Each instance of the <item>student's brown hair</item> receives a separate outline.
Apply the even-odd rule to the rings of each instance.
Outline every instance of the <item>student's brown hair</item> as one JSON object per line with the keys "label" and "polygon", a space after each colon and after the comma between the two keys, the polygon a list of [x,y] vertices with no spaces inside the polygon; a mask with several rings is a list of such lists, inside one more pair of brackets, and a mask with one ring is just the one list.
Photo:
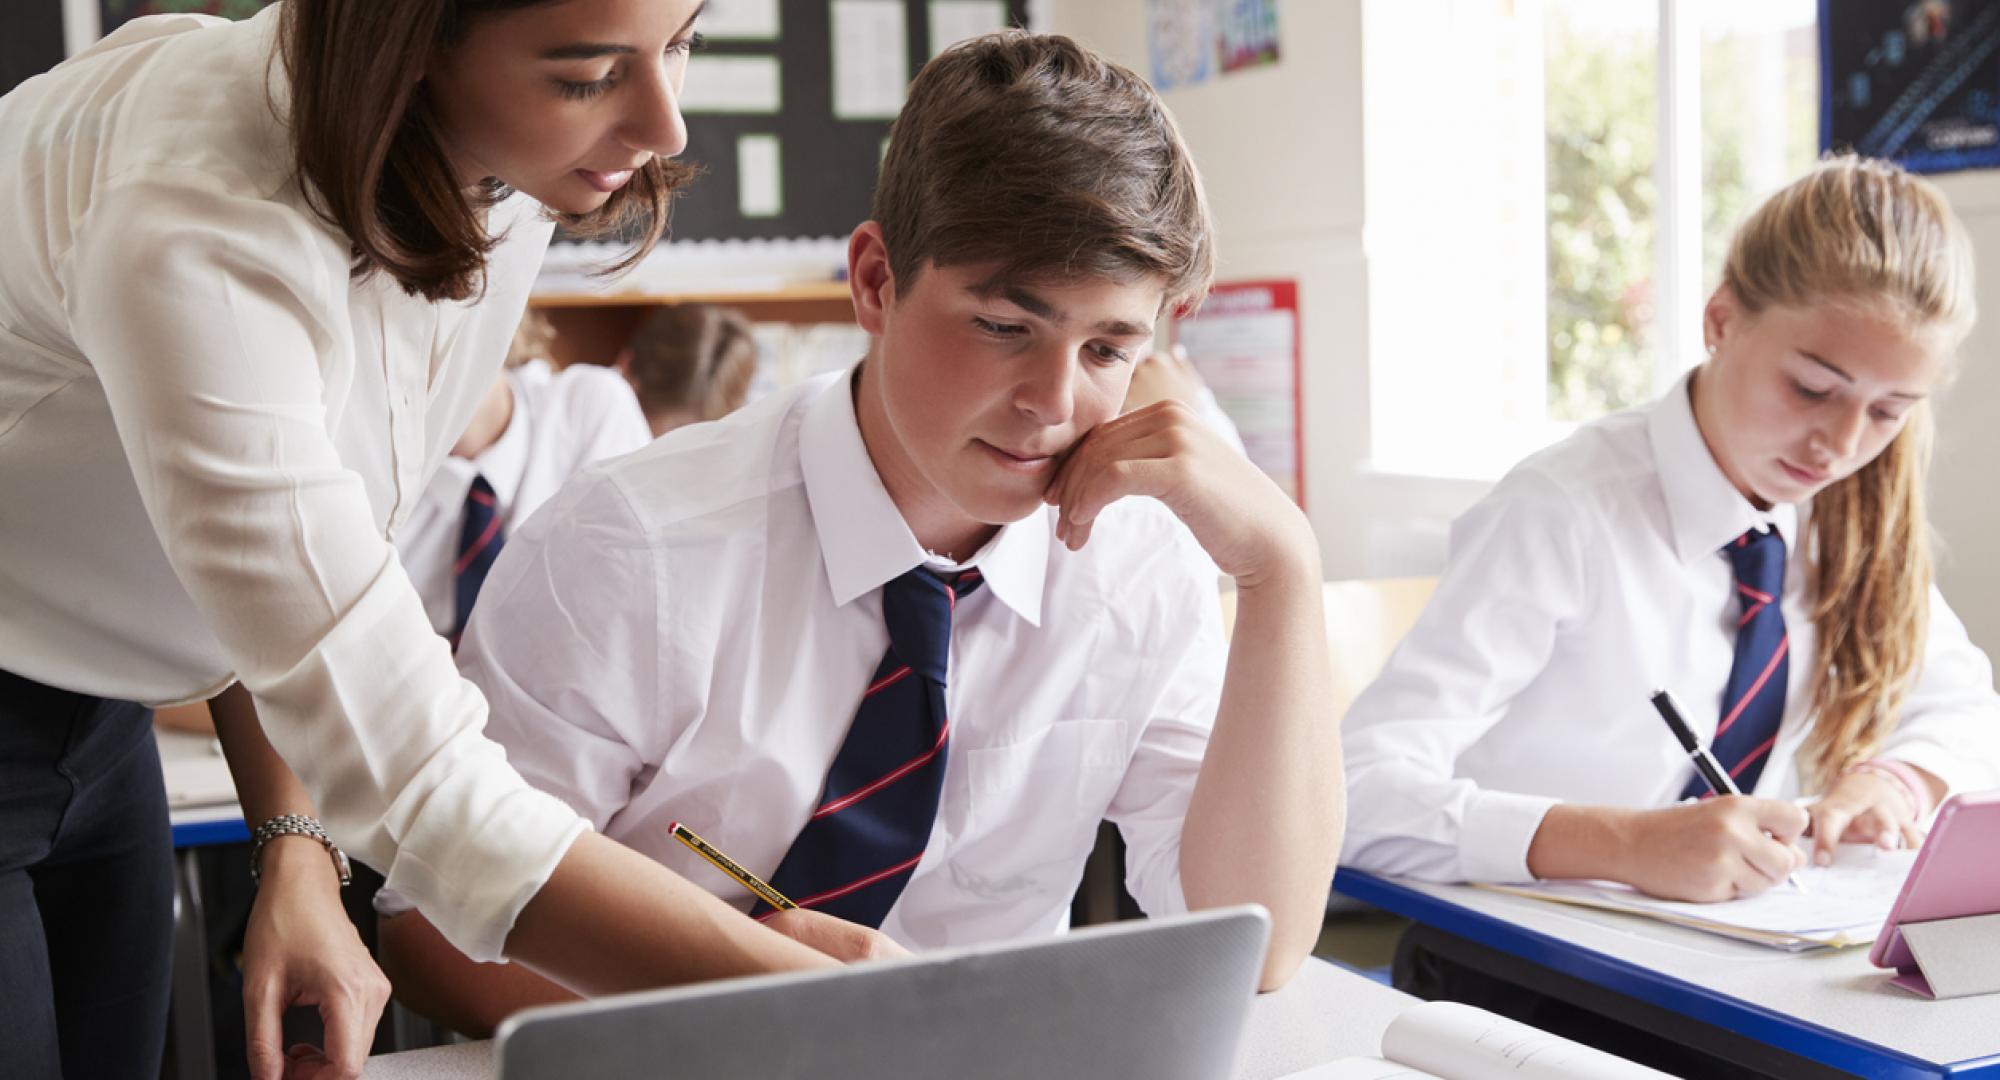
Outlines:
{"label": "student's brown hair", "polygon": [[996,281],[1044,281],[1097,276],[1123,281],[1160,276],[1168,305],[1193,305],[1206,293],[1214,268],[1213,238],[1205,197],[1192,157],[1158,95],[1140,77],[1062,36],[1011,31],[974,38],[940,54],[920,71],[895,122],[875,193],[872,216],[882,230],[893,276],[907,290],[922,266],[998,262]]}
{"label": "student's brown hair", "polygon": [[[1814,496],[1811,503],[1812,617],[1818,641],[1812,682],[1816,717],[1801,751],[1802,772],[1809,784],[1824,789],[1849,765],[1871,756],[1894,727],[1900,705],[1922,664],[1933,562],[1924,491],[1933,440],[1932,408],[1926,401],[1907,411],[1905,427],[1873,461]],[[1838,155],[1770,198],[1735,232],[1721,278],[1752,315],[1773,306],[1802,307],[1833,302],[1891,315],[1913,332],[1942,332],[1955,347],[1976,319],[1971,240],[1938,189],[1889,162]]]}
{"label": "student's brown hair", "polygon": [[[386,271],[408,292],[434,301],[468,299],[481,289],[485,259],[496,240],[486,232],[482,212],[506,194],[494,181],[470,195],[462,189],[440,144],[436,116],[419,75],[432,51],[459,43],[478,18],[551,0],[286,0],[279,52],[291,84],[290,133],[300,180],[310,206],[350,239],[355,277]],[[654,157],[600,208],[586,215],[556,215],[565,228],[578,236],[634,236],[634,248],[609,270],[623,269],[643,258],[664,231],[673,196],[695,172],[688,165]]]}
{"label": "student's brown hair", "polygon": [[701,303],[684,303],[658,308],[642,325],[631,345],[626,374],[650,422],[677,413],[692,421],[714,420],[738,409],[746,400],[756,368],[758,347],[747,319],[732,309]]}

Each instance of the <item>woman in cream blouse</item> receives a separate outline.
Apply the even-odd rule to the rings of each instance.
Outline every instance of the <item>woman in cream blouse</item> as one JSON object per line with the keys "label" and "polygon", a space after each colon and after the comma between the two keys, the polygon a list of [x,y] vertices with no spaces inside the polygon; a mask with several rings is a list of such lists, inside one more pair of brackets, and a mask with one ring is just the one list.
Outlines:
{"label": "woman in cream blouse", "polygon": [[[457,671],[394,555],[393,537],[496,373],[554,224],[656,237],[685,169],[668,161],[686,142],[677,102],[699,0],[409,0],[368,4],[288,0],[241,24],[181,15],[139,20],[0,100],[0,568],[0,967],[0,1074],[155,1075],[164,1032],[171,883],[166,817],[148,707],[210,698],[250,825],[269,841],[245,956],[251,1065],[260,1077],[283,1069],[278,1019],[287,1004],[316,1004],[327,1020],[325,1058],[296,1051],[294,1069],[356,1074],[387,990],[337,907],[332,844],[377,867],[469,956],[520,959],[581,990],[610,990],[827,961],[827,955],[757,926],[653,862],[593,834],[563,803],[526,786],[482,733],[486,704]],[[780,928],[836,953],[808,919]]]}

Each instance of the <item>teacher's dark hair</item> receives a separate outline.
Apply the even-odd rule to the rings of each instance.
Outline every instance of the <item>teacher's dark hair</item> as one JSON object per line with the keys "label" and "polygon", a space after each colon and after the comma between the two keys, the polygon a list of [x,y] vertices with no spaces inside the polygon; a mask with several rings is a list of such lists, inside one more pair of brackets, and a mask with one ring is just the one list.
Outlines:
{"label": "teacher's dark hair", "polygon": [[[440,141],[436,115],[420,76],[431,53],[457,45],[477,18],[552,0],[288,0],[283,17],[281,55],[291,82],[290,129],[296,164],[309,206],[349,237],[355,277],[385,271],[408,292],[433,300],[464,300],[480,292],[486,256],[494,245],[482,213],[506,193],[495,180],[468,193],[453,174]],[[672,199],[696,171],[689,165],[655,157],[603,205],[587,215],[557,214],[557,220],[575,236],[634,236],[630,253],[606,270],[622,270],[643,258],[665,231]]]}

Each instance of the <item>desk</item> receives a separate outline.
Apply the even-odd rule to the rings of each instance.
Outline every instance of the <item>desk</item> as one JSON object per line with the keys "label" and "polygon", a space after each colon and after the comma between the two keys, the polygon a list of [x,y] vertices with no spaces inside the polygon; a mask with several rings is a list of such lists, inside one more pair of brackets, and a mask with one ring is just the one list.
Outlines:
{"label": "desk", "polygon": [[[1682,1019],[1705,1036],[1700,1048],[1733,1059],[1730,1044],[1753,1041],[1823,1067],[1879,1078],[2000,1078],[2000,999],[1990,996],[1933,1002],[1890,986],[1885,973],[1869,964],[1865,947],[1789,954],[1635,916],[1565,906],[1463,886],[1442,886],[1394,880],[1343,868],[1333,883],[1338,892]],[[1604,999],[1573,1003],[1617,1016]]]}
{"label": "desk", "polygon": [[[1416,999],[1318,960],[1309,960],[1284,990],[1261,996],[1251,1006],[1234,1073],[1235,1080],[1269,1080],[1327,1061],[1350,1056],[1372,1056],[1378,1052],[1383,1031],[1399,1012],[1418,1003]],[[494,1070],[491,1042],[477,1042],[373,1057],[363,1071],[364,1080],[490,1080]]]}
{"label": "desk", "polygon": [[[240,809],[232,799],[171,808],[170,820],[175,850],[176,891],[173,926],[174,948],[171,981],[170,1043],[175,1075],[183,1080],[199,1080],[216,1075],[206,966],[207,944],[204,921],[204,907],[196,861],[199,847],[248,841],[249,834]],[[184,801],[190,792],[215,791],[214,773],[221,758],[212,750],[212,739],[187,733],[159,731],[157,737],[170,805]]]}

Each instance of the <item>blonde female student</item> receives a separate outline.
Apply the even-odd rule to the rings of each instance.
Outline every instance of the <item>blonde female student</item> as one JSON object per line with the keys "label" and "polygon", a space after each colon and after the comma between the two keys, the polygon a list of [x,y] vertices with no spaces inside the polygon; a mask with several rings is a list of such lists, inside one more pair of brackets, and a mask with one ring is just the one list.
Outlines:
{"label": "blonde female student", "polygon": [[[1345,720],[1350,809],[1346,862],[1364,869],[1437,880],[1613,879],[1663,897],[1708,901],[1762,892],[1808,858],[1828,860],[1837,841],[1913,844],[1928,813],[1950,792],[2000,787],[2000,709],[1988,663],[1934,587],[1924,491],[1932,438],[1932,403],[1975,316],[1968,237],[1935,188],[1885,162],[1832,158],[1769,200],[1738,229],[1702,324],[1708,359],[1653,404],[1601,419],[1519,465],[1453,527],[1447,571],[1417,625]],[[1747,796],[1693,801],[1705,790],[1648,697],[1666,687]]]}
{"label": "blonde female student", "polygon": [[[832,961],[753,922],[654,863],[594,834],[568,806],[527,786],[482,733],[487,706],[458,673],[389,544],[494,377],[557,217],[584,231],[627,227],[654,238],[686,170],[668,162],[686,143],[677,103],[700,0],[287,0],[240,24],[180,15],[140,19],[0,101],[0,671],[0,1076],[157,1075],[164,1034],[172,893],[170,837],[148,707],[210,698],[258,851],[262,888],[245,947],[246,1008],[252,1073],[267,1078],[286,1068],[278,1020],[288,1003],[317,1005],[327,1021],[324,1053],[296,1056],[290,1072],[357,1075],[387,989],[338,907],[333,845],[373,864],[469,955],[522,960],[585,992]],[[811,920],[781,928],[809,938]]]}

